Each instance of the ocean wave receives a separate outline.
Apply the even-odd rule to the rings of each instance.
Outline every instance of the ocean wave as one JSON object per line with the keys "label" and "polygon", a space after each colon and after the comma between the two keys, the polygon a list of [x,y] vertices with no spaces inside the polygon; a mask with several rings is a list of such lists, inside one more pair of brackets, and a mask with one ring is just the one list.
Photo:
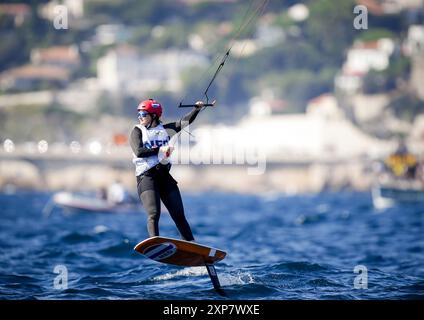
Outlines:
{"label": "ocean wave", "polygon": [[[380,215],[375,214],[369,195],[362,193],[348,193],[288,196],[270,195],[263,197],[212,193],[206,197],[199,195],[184,195],[187,216],[197,239],[202,243],[224,249],[228,254],[224,261],[217,263],[216,268],[222,287],[231,299],[422,299],[424,290],[423,278],[422,231],[422,209],[395,207]],[[227,299],[218,296],[214,290],[205,267],[182,268],[152,261],[134,252],[133,247],[139,240],[147,237],[145,217],[141,215],[51,215],[45,219],[41,219],[42,202],[50,196],[27,193],[24,197],[18,193],[5,198],[0,195],[0,206],[5,208],[0,217],[2,229],[0,255],[0,299]],[[54,278],[59,275],[53,271],[56,265],[65,265],[68,271],[68,290],[53,289]],[[353,285],[357,274],[352,271],[360,263],[368,269],[368,289],[356,290]],[[161,221],[161,233],[166,236],[178,237],[174,223],[166,214]]]}

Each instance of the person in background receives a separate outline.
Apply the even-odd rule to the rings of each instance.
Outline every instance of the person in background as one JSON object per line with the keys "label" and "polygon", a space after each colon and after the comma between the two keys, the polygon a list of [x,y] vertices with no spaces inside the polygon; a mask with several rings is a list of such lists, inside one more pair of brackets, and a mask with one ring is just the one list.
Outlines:
{"label": "person in background", "polygon": [[104,187],[100,187],[97,191],[96,196],[97,198],[102,200],[107,201],[107,189],[103,186]]}
{"label": "person in background", "polygon": [[115,205],[123,204],[126,200],[126,191],[122,184],[118,181],[114,181],[108,188],[107,193],[107,201]]}
{"label": "person in background", "polygon": [[417,157],[411,153],[409,151],[404,141],[401,140],[396,151],[388,157],[385,161],[385,165],[394,176],[395,178],[414,179],[416,175],[417,168],[418,166]]}

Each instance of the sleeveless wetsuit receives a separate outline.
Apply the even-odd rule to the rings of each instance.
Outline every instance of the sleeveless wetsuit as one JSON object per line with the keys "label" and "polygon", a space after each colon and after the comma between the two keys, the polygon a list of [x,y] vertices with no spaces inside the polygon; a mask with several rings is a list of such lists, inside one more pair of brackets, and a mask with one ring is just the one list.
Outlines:
{"label": "sleeveless wetsuit", "polygon": [[183,239],[190,241],[194,239],[191,229],[185,217],[183,204],[180,192],[175,179],[171,176],[169,172],[171,165],[161,163],[158,157],[159,146],[166,145],[171,137],[177,133],[183,128],[194,121],[200,110],[194,109],[180,120],[162,125],[162,124],[150,129],[137,125],[133,129],[130,135],[130,144],[134,154],[133,162],[136,167],[136,176],[138,193],[142,203],[147,213],[147,228],[150,237],[159,236],[159,221],[161,210],[160,200],[164,203],[177,227]]}

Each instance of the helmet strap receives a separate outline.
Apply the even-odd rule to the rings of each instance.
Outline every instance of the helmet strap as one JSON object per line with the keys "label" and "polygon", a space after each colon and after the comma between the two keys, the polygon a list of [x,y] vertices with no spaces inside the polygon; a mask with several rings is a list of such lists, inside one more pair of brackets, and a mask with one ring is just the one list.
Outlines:
{"label": "helmet strap", "polygon": [[152,114],[152,113],[150,114],[152,119],[151,120],[148,126],[147,125],[147,129],[150,129],[153,123],[156,122],[156,126],[158,123],[158,119],[156,114]]}

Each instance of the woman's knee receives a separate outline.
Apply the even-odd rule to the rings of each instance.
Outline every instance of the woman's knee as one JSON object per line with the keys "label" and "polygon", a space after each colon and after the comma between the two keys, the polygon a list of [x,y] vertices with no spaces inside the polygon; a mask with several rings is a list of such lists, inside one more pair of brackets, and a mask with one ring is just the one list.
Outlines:
{"label": "woman's knee", "polygon": [[160,216],[160,212],[156,211],[158,210],[155,210],[151,211],[147,211],[147,218],[150,223],[150,221],[153,222],[157,222],[159,220]]}

